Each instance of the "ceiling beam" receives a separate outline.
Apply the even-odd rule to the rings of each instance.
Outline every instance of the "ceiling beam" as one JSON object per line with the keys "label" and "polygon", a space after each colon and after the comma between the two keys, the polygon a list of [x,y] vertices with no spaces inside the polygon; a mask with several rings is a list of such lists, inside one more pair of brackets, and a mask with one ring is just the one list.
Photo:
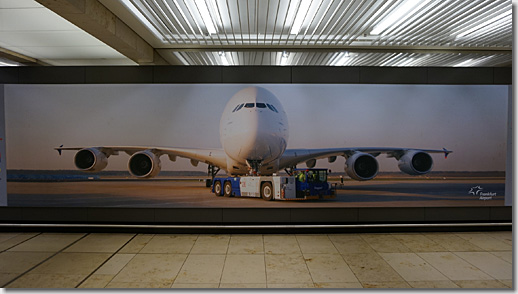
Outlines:
{"label": "ceiling beam", "polygon": [[512,54],[512,48],[492,47],[453,47],[431,46],[343,46],[321,45],[294,45],[290,46],[262,45],[203,45],[199,46],[190,44],[186,45],[177,44],[179,45],[169,46],[165,48],[156,49],[159,51],[194,52],[213,51],[255,51],[278,52],[286,51],[291,52],[333,52],[344,51],[362,53],[417,53],[421,54],[438,53],[480,54]]}
{"label": "ceiling beam", "polygon": [[4,48],[0,47],[0,58],[2,58],[16,62],[20,64],[33,66],[36,65],[48,65],[48,64],[40,60],[21,54]]}
{"label": "ceiling beam", "polygon": [[152,46],[151,46],[120,19],[97,0],[36,0],[36,1],[72,23],[132,60],[139,64],[167,64],[167,62],[157,54]]}

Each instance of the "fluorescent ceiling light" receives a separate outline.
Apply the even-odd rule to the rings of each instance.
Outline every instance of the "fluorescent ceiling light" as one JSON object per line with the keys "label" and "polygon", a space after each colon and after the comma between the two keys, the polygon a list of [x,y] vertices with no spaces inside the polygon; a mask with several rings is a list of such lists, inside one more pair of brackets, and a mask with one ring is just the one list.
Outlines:
{"label": "fluorescent ceiling light", "polygon": [[486,61],[492,58],[492,56],[490,56],[486,57],[477,59],[469,59],[465,61],[459,63],[455,65],[452,66],[456,67],[468,67],[472,66],[477,65]]}
{"label": "fluorescent ceiling light", "polygon": [[285,51],[283,51],[282,53],[281,60],[281,64],[279,65],[283,66],[287,65],[288,60],[290,53]]}
{"label": "fluorescent ceiling light", "polygon": [[331,62],[331,65],[334,66],[343,66],[348,61],[350,57],[349,52],[340,52],[342,53],[338,53],[338,54],[335,58],[335,60]]}
{"label": "fluorescent ceiling light", "polygon": [[370,34],[373,35],[378,35],[397,22],[403,17],[411,16],[411,11],[424,1],[420,0],[407,0],[402,3],[391,13],[379,23],[373,29]]}
{"label": "fluorescent ceiling light", "polygon": [[209,34],[213,34],[217,33],[216,27],[214,25],[212,18],[205,0],[195,0],[196,5],[205,25],[207,30]]}
{"label": "fluorescent ceiling light", "polygon": [[473,32],[477,31],[477,35],[488,31],[499,25],[500,25],[506,21],[507,21],[507,17],[511,15],[512,14],[512,10],[511,9],[506,12],[495,17],[487,21],[483,22],[483,23],[472,28],[457,35],[458,38],[463,37]]}
{"label": "fluorescent ceiling light", "polygon": [[302,0],[298,3],[300,3],[299,8],[296,15],[290,34],[298,34],[300,31],[302,27],[303,21],[308,13],[311,2],[311,0]]}
{"label": "fluorescent ceiling light", "polygon": [[163,40],[163,36],[158,31],[139,10],[130,0],[121,0],[121,3],[132,12],[134,16],[138,18],[145,26],[148,30],[152,32],[159,40]]}
{"label": "fluorescent ceiling light", "polygon": [[221,61],[224,66],[229,66],[230,64],[227,58],[226,59],[226,55],[224,51],[221,51],[217,54],[219,54]]}

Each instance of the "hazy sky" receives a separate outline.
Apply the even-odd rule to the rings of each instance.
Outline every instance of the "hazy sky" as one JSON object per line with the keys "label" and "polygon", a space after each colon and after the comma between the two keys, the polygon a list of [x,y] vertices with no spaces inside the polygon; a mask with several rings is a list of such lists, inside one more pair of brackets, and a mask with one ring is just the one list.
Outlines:
{"label": "hazy sky", "polygon": [[[443,155],[434,155],[434,170],[454,171],[505,170],[508,86],[376,85],[323,85],[261,84],[279,98],[287,113],[290,130],[288,148],[365,147],[406,147],[436,149],[445,147],[454,151],[445,161]],[[74,169],[73,158],[75,152],[65,152],[60,158],[53,148],[60,145],[75,146],[137,145],[206,148],[221,148],[219,137],[219,121],[226,102],[239,90],[251,85],[218,84],[214,85],[5,85],[7,169]],[[207,166],[201,163],[196,169],[184,158],[172,163],[164,156],[162,162],[162,170],[206,170]],[[122,153],[109,159],[108,170],[126,170],[128,156]],[[398,171],[396,161],[380,155],[380,171]],[[343,171],[345,159],[339,158],[334,164],[328,164],[326,159],[317,161],[317,167],[328,167],[335,171]]]}

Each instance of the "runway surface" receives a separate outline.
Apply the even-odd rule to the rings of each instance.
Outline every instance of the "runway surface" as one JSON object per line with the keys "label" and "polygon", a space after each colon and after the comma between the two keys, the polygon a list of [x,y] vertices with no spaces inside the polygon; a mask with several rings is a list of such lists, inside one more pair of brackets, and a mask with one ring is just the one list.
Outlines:
{"label": "runway surface", "polygon": [[[115,180],[72,182],[7,182],[8,206],[29,207],[193,207],[200,208],[213,207],[217,208],[236,207],[394,207],[486,206],[495,206],[504,205],[505,182],[503,178],[476,178],[474,179],[439,180],[415,180],[387,179],[364,182],[346,181],[342,187],[337,181],[337,198],[329,200],[293,201],[265,201],[259,198],[217,197],[201,181],[195,180],[176,179],[152,181],[146,180]],[[487,196],[474,195],[469,193],[478,185]]]}

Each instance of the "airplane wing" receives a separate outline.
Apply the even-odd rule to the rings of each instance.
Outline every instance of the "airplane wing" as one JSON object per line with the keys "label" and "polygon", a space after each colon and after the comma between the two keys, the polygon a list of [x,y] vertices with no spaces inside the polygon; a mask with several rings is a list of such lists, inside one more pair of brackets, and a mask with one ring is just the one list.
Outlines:
{"label": "airplane wing", "polygon": [[[374,177],[377,172],[377,163],[374,158],[382,154],[387,154],[388,157],[392,157],[399,161],[400,160],[407,161],[402,164],[402,171],[415,175],[419,174],[423,174],[427,172],[431,169],[431,157],[429,162],[424,163],[421,167],[411,166],[419,163],[414,160],[416,154],[437,153],[444,153],[445,159],[451,151],[444,148],[442,150],[428,149],[400,148],[372,147],[358,147],[356,148],[339,148],[317,149],[287,149],[280,159],[279,165],[280,169],[292,168],[301,163],[305,162],[308,167],[314,167],[317,159],[328,158],[328,162],[334,162],[338,156],[342,156],[347,159],[351,158],[355,160],[362,155],[369,154],[363,157],[372,162],[367,157],[371,157],[374,161],[375,167],[371,168],[371,171],[366,170],[364,176],[353,177],[356,179],[365,180]],[[421,159],[426,160],[429,155],[421,155]],[[410,155],[409,159],[404,155]]]}
{"label": "airplane wing", "polygon": [[159,157],[163,155],[167,155],[171,161],[176,161],[177,156],[178,157],[186,158],[191,160],[191,164],[197,166],[198,162],[203,162],[219,168],[226,169],[226,157],[225,152],[221,149],[205,149],[183,148],[133,146],[113,146],[91,147],[65,147],[62,146],[55,148],[61,156],[62,151],[70,150],[77,151],[87,149],[101,152],[107,158],[110,156],[119,154],[119,152],[124,152],[131,156],[132,155],[138,152],[144,151],[148,151]]}

